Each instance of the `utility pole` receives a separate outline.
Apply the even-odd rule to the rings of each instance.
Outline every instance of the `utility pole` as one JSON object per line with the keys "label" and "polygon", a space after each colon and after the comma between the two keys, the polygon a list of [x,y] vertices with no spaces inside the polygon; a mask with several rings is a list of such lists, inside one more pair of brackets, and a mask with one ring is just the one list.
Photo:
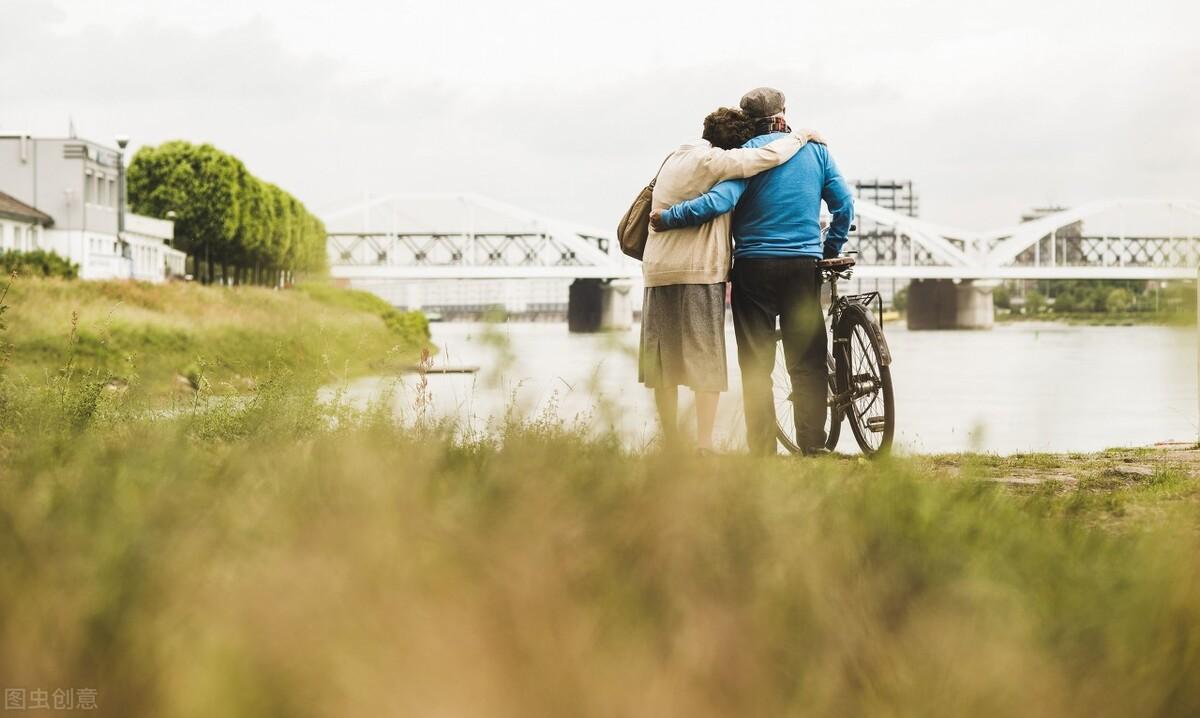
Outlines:
{"label": "utility pole", "polygon": [[133,277],[135,264],[129,245],[125,238],[126,189],[125,184],[125,174],[124,151],[129,141],[128,137],[124,135],[119,135],[115,138],[118,146],[117,161],[118,168],[117,189],[117,243],[120,249],[121,257],[128,260],[129,279]]}
{"label": "utility pole", "polygon": [[124,152],[130,139],[124,135],[119,135],[115,138],[119,149],[118,156],[118,238],[122,240],[125,227],[126,199],[125,165],[124,162]]}

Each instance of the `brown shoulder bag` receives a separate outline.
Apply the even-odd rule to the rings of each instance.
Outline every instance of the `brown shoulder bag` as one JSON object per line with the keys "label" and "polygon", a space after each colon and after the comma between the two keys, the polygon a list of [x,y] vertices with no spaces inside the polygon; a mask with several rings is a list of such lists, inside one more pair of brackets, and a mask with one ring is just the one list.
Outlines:
{"label": "brown shoulder bag", "polygon": [[643,257],[649,233],[649,221],[651,209],[653,191],[662,168],[671,155],[667,156],[649,184],[640,191],[620,221],[617,230],[617,237],[624,254],[640,261]]}

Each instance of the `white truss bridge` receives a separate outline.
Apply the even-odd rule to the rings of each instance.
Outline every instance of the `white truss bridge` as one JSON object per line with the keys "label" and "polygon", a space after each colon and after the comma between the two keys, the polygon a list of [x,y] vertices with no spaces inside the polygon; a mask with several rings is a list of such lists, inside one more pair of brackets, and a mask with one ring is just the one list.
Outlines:
{"label": "white truss bridge", "polygon": [[[1181,199],[1114,199],[1049,212],[1031,221],[983,232],[960,229],[897,213],[866,201],[856,200],[857,227],[846,248],[860,252],[856,277],[911,279],[1107,279],[1162,280],[1195,278],[1200,259],[1200,201]],[[480,195],[447,193],[406,193],[371,199],[326,215],[329,260],[333,277],[353,281],[445,279],[623,279],[640,277],[640,265],[621,254],[614,232],[551,218]]]}

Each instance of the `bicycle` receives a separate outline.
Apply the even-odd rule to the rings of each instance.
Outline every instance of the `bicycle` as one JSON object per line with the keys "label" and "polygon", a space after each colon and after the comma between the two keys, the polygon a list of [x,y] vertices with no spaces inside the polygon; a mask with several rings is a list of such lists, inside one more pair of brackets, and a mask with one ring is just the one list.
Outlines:
{"label": "bicycle", "polygon": [[[830,302],[829,313],[832,348],[827,354],[828,388],[825,447],[831,451],[837,447],[843,419],[848,417],[851,430],[863,454],[873,458],[887,453],[891,448],[895,427],[895,409],[890,369],[891,355],[881,327],[871,310],[871,303],[877,304],[882,317],[882,298],[878,292],[841,296],[837,293],[837,281],[850,279],[855,262],[853,256],[820,260],[816,263],[823,280],[830,282]],[[776,330],[776,363],[772,376],[775,398],[778,441],[792,454],[802,450],[796,443],[791,382],[784,360],[782,333]]]}

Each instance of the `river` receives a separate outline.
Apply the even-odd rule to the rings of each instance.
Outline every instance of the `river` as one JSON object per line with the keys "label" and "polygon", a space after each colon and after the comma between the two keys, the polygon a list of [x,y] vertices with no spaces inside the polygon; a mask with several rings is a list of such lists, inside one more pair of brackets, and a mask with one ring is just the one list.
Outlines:
{"label": "river", "polygon": [[[1000,453],[1090,451],[1119,446],[1141,446],[1169,440],[1189,441],[1197,439],[1196,330],[1153,326],[1097,327],[1021,323],[1001,325],[990,331],[909,332],[898,322],[884,326],[894,358],[892,367],[897,407],[896,448],[903,452],[936,453],[974,450]],[[510,411],[526,418],[555,417],[592,426],[613,426],[630,447],[646,446],[657,434],[651,394],[636,382],[637,331],[594,335],[572,335],[563,324],[513,323],[505,324],[433,323],[433,340],[441,349],[434,361],[437,366],[478,366],[478,374],[428,375],[428,413],[455,419],[465,429],[484,430]],[[717,443],[729,450],[743,445],[742,410],[732,328],[728,336],[730,391],[722,399],[717,425]],[[370,377],[352,382],[344,389],[348,398],[360,406],[398,383],[394,378]],[[414,415],[418,377],[406,375],[389,400],[397,414]],[[843,431],[839,451],[857,452],[851,432]]]}

